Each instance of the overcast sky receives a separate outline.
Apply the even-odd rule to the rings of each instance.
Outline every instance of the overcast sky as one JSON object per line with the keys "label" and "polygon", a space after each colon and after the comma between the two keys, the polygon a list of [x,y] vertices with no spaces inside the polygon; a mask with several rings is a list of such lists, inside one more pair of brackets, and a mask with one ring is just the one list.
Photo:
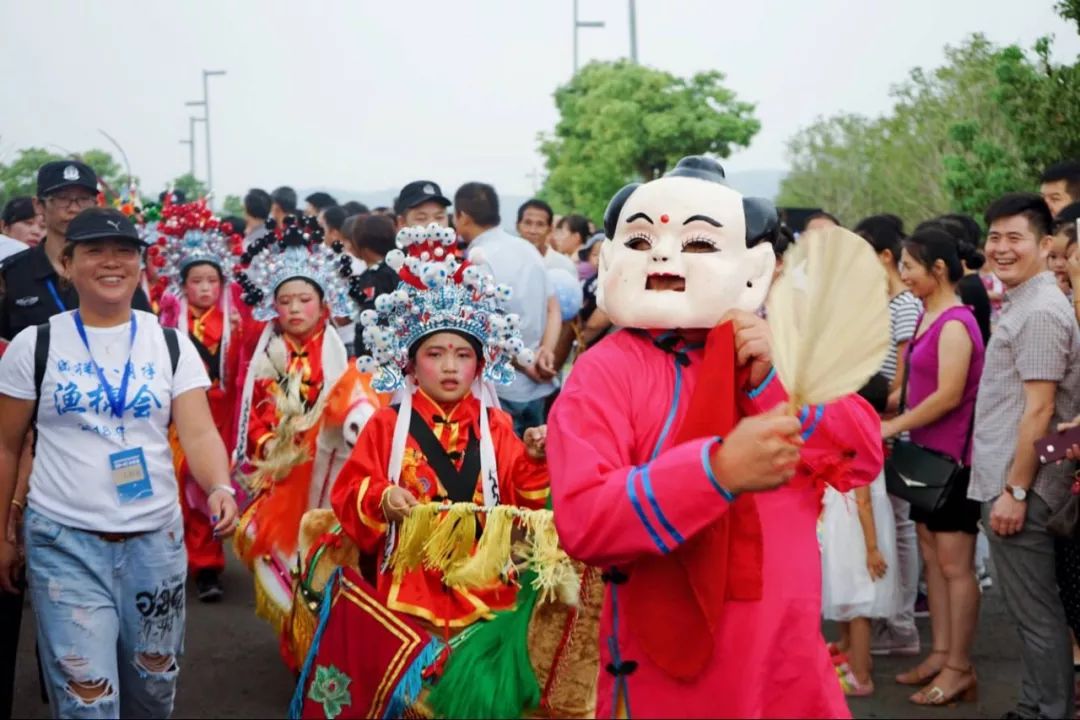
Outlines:
{"label": "overcast sky", "polygon": [[[507,194],[529,194],[543,163],[536,151],[536,133],[550,131],[557,119],[551,92],[572,75],[572,0],[431,0],[391,1],[68,2],[64,0],[0,0],[0,161],[25,146],[108,147],[100,127],[122,144],[147,193],[188,170],[188,115],[184,102],[202,98],[202,68],[228,70],[227,76],[210,78],[213,167],[218,196],[282,184],[378,190],[419,178],[435,179],[449,192],[464,180],[487,180]],[[1055,33],[1058,57],[1071,58],[1080,51],[1075,31],[1052,12],[1053,0],[637,0],[639,61],[680,74],[719,68],[741,98],[755,102],[763,128],[751,146],[726,162],[731,171],[785,167],[785,139],[818,116],[844,110],[877,115],[889,107],[888,89],[913,66],[939,64],[943,46],[978,30],[997,42],[1031,44],[1040,34]],[[606,21],[606,28],[580,30],[581,59],[612,59],[629,54],[626,0],[580,0],[580,19]],[[203,135],[197,126],[198,176],[205,177]]]}

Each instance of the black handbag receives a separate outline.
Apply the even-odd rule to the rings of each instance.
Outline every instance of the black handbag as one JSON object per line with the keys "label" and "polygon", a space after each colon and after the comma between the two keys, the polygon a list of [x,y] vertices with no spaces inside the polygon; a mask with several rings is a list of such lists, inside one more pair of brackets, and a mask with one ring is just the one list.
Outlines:
{"label": "black handbag", "polygon": [[[923,447],[913,442],[896,440],[890,454],[885,463],[885,479],[888,493],[907,501],[915,508],[928,513],[933,513],[942,508],[952,494],[956,483],[963,481],[965,467],[946,454]],[[899,413],[903,413],[906,406],[907,387],[911,353],[914,342],[909,345],[905,366]],[[966,457],[970,446],[973,427],[970,428],[962,457]]]}

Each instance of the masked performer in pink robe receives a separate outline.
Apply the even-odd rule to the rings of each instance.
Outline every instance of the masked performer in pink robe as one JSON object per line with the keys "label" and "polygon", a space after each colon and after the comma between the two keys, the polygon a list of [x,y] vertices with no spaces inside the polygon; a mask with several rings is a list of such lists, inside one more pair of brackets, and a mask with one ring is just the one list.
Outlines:
{"label": "masked performer in pink robe", "polygon": [[842,491],[872,482],[882,467],[880,424],[872,408],[858,396],[787,412],[787,395],[771,366],[769,329],[753,312],[765,299],[775,262],[767,237],[777,226],[775,209],[768,202],[745,198],[725,185],[721,165],[705,157],[688,157],[662,179],[621,189],[608,206],[599,274],[598,304],[621,329],[581,355],[549,419],[548,455],[556,523],[564,547],[572,557],[605,569],[606,592],[601,621],[601,669],[597,717],[851,717],[820,631],[821,565],[816,529],[825,482]]}

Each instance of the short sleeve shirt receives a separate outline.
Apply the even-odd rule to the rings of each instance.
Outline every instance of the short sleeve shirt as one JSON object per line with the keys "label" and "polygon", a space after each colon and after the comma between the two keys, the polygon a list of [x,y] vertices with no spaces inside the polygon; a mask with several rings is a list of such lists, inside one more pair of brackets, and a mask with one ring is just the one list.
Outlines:
{"label": "short sleeve shirt", "polygon": [[[129,378],[121,418],[116,418],[85,344],[80,340],[71,311],[50,318],[50,344],[37,417],[38,436],[28,498],[29,507],[68,527],[103,532],[139,532],[160,529],[176,519],[180,511],[173,457],[168,437],[172,400],[190,390],[211,387],[206,370],[189,338],[178,332],[180,354],[174,376],[162,330],[153,314],[135,311],[137,331],[129,358],[130,323],[108,328],[85,328],[92,355],[112,389],[118,393],[125,368]],[[34,327],[20,331],[0,360],[0,394],[23,400],[35,400],[34,365],[37,331]],[[113,479],[109,457],[116,452],[141,447],[152,489],[152,496],[122,504]]]}
{"label": "short sleeve shirt", "polygon": [[[1058,288],[1052,274],[1044,271],[1006,294],[1000,319],[986,351],[984,369],[978,391],[973,448],[973,466],[968,498],[982,502],[993,500],[1002,492],[1015,452],[1017,435],[1025,406],[1023,383],[1033,381],[1057,382],[1054,413],[1048,431],[1080,414],[1080,329],[1068,301]],[[1049,464],[1039,468],[1031,488],[1053,509],[1059,508],[1068,497],[1071,484],[1066,465]]]}
{"label": "short sleeve shirt", "polygon": [[[526,347],[535,350],[539,347],[546,325],[548,299],[553,292],[542,256],[532,244],[522,238],[511,235],[497,227],[488,230],[473,240],[468,249],[469,260],[488,271],[497,283],[504,284],[513,289],[508,308],[509,312],[518,314],[521,319],[521,334]],[[537,383],[523,373],[517,371],[513,383],[498,388],[498,397],[513,402],[528,402],[549,396],[557,389],[554,382]]]}
{"label": "short sleeve shirt", "polygon": [[909,291],[905,291],[893,298],[889,303],[890,319],[890,345],[881,371],[891,382],[895,377],[898,365],[898,345],[911,341],[915,334],[923,308],[921,302]]}

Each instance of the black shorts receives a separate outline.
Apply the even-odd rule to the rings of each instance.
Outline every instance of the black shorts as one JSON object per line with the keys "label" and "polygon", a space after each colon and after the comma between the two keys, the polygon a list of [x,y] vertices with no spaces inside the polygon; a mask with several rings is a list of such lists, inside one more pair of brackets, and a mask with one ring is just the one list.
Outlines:
{"label": "black shorts", "polygon": [[981,503],[967,498],[970,475],[970,468],[965,468],[956,479],[943,506],[935,512],[928,513],[912,505],[909,518],[914,522],[924,524],[931,532],[962,532],[975,535],[979,532],[978,525],[981,515]]}

